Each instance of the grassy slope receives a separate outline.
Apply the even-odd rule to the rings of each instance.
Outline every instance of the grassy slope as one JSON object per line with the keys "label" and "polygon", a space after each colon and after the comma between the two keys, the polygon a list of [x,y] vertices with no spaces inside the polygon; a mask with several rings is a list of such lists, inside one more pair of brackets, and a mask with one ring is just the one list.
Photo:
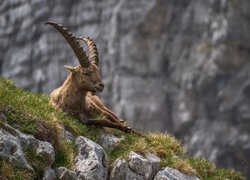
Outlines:
{"label": "grassy slope", "polygon": [[[76,136],[81,135],[86,137],[98,143],[99,132],[103,129],[95,127],[88,127],[82,124],[70,116],[55,110],[47,104],[49,100],[48,96],[30,93],[17,88],[9,81],[8,81],[0,77],[0,109],[6,116],[9,124],[23,132],[34,135],[37,139],[49,141],[54,145],[56,153],[56,159],[52,167],[64,166],[72,169],[73,165],[74,149],[75,149],[74,144],[65,141],[60,134],[62,132],[60,127],[62,125]],[[146,152],[152,152],[158,155],[161,159],[161,166],[164,167],[166,166],[173,167],[187,174],[195,175],[202,179],[244,179],[240,173],[230,169],[223,169],[218,167],[202,158],[193,158],[186,156],[185,152],[180,143],[175,138],[168,134],[153,132],[146,133],[147,138],[129,134],[124,134],[120,131],[114,130],[114,133],[123,134],[125,137],[121,144],[112,150],[106,150],[111,167],[115,159],[121,157],[127,158],[126,157],[132,149],[133,150],[142,154]],[[4,164],[0,168],[0,179],[11,179],[15,177],[26,179],[30,174],[24,170],[13,167],[5,160],[0,159],[0,163]],[[34,167],[36,167],[36,162],[32,161],[32,157],[28,151],[26,153],[27,158]],[[39,171],[37,175],[39,177]]]}

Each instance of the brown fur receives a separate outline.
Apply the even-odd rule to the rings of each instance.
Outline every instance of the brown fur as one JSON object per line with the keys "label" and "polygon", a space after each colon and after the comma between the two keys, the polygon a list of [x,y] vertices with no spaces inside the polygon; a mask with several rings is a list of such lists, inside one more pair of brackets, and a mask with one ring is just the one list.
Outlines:
{"label": "brown fur", "polygon": [[98,96],[94,95],[97,92],[101,92],[103,89],[103,85],[102,85],[99,73],[99,68],[95,64],[91,64],[89,68],[83,68],[80,66],[73,67],[65,66],[70,72],[67,78],[62,86],[52,91],[50,95],[50,104],[59,110],[70,113],[75,114],[82,113],[88,116],[92,112],[105,115],[109,120],[113,122],[120,123],[119,118],[104,105]]}

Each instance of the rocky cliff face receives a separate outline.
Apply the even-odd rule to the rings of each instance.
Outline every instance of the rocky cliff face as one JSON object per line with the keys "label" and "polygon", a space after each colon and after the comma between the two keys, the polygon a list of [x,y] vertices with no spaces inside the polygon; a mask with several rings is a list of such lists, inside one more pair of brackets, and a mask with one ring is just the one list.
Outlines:
{"label": "rocky cliff face", "polygon": [[128,120],[135,128],[147,130],[149,129],[168,130],[182,138],[192,154],[205,156],[223,166],[230,166],[242,170],[250,175],[248,164],[250,157],[249,153],[250,145],[250,61],[250,37],[248,33],[250,29],[250,2],[246,0],[191,0],[155,0],[119,1],[111,0],[75,1],[65,0],[45,1],[39,0],[29,1],[5,1],[0,5],[0,67],[0,71],[3,76],[13,79],[17,85],[36,92],[49,92],[62,83],[65,78],[66,72],[63,68],[64,64],[78,64],[69,47],[59,35],[49,27],[43,25],[46,20],[55,20],[62,23],[78,35],[86,34],[93,38],[97,43],[100,53],[102,73],[106,88],[102,96],[112,109],[123,118]]}

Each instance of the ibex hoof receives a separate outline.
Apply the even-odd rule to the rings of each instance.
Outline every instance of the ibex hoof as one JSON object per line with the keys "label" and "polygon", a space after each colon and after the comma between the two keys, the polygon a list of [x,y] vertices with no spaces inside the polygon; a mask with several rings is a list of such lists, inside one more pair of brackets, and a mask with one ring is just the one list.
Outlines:
{"label": "ibex hoof", "polygon": [[119,120],[122,124],[124,121],[125,120],[119,119]]}
{"label": "ibex hoof", "polygon": [[132,130],[132,127],[126,127],[130,130]]}

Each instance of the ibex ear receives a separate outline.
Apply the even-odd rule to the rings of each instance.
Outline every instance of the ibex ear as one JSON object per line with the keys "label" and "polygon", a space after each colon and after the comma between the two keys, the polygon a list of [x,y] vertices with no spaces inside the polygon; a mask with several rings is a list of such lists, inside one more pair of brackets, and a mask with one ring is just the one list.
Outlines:
{"label": "ibex ear", "polygon": [[64,65],[65,69],[69,70],[70,72],[75,73],[76,71],[74,67],[70,66]]}

